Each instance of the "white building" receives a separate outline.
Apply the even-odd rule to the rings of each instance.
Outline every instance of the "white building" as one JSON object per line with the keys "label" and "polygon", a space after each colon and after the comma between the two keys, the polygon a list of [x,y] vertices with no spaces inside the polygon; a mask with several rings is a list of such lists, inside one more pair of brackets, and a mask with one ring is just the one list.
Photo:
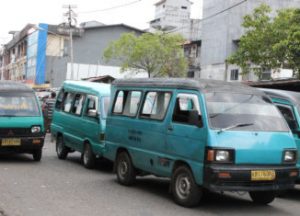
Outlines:
{"label": "white building", "polygon": [[171,32],[178,33],[182,34],[185,39],[190,39],[191,35],[191,27],[195,25],[195,23],[192,23],[190,18],[191,12],[191,8],[192,2],[188,0],[161,0],[155,4],[155,19],[150,22],[150,31],[161,30],[165,32]]}

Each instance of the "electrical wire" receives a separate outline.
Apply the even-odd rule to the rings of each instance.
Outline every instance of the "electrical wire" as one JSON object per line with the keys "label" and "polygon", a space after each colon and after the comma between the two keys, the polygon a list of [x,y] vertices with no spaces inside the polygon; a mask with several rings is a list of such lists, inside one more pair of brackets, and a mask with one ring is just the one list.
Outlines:
{"label": "electrical wire", "polygon": [[85,14],[94,13],[107,11],[120,8],[130,6],[128,5],[132,5],[142,1],[143,0],[135,0],[137,1],[133,1],[128,3],[115,6],[103,9],[96,10],[86,11],[76,12],[79,14]]}
{"label": "electrical wire", "polygon": [[[219,15],[236,7],[237,7],[242,4],[248,1],[249,0],[243,0],[229,7],[218,12],[208,16],[204,18],[199,20],[199,24],[200,23],[204,21],[212,18]],[[183,29],[189,28],[191,26],[187,25],[186,26],[180,27],[177,28],[167,32],[168,33],[176,32],[177,31]]]}

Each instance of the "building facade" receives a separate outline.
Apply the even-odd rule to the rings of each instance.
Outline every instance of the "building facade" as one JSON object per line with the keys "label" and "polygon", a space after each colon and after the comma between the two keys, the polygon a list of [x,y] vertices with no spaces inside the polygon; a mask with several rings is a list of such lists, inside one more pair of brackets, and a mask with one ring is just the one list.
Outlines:
{"label": "building facade", "polygon": [[[112,41],[116,40],[124,33],[133,32],[138,35],[143,33],[143,31],[123,24],[115,25],[105,25],[95,21],[82,24],[81,28],[73,28],[73,62],[71,63],[70,58],[69,27],[62,25],[39,24],[37,25],[29,24],[23,29],[15,34],[12,40],[4,46],[0,60],[1,78],[8,80],[15,80],[34,85],[39,85],[48,84],[53,87],[60,87],[65,79],[79,80],[90,77],[109,75],[118,78],[132,75],[129,73],[120,73],[120,62],[116,61],[110,62],[108,66],[102,58],[105,49]],[[146,76],[146,73],[139,76]]]}

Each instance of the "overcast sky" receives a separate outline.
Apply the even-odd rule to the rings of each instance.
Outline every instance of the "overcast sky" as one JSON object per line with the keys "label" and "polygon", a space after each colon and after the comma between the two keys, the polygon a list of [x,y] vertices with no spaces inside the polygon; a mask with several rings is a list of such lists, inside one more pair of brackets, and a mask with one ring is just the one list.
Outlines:
{"label": "overcast sky", "polygon": [[[115,9],[91,13],[79,13],[82,12],[101,10],[129,3],[136,2],[136,0],[72,0],[70,1],[60,0],[7,0],[7,1],[3,1],[0,10],[0,44],[3,44],[11,39],[11,35],[7,34],[11,30],[20,30],[28,23],[36,24],[41,23],[58,24],[65,21],[62,14],[67,11],[61,7],[64,5],[73,4],[78,6],[75,10],[78,14],[78,23],[93,20],[108,24],[124,23],[139,28],[144,29],[148,27],[150,20],[154,19],[154,13],[155,9],[154,4],[160,0],[141,0],[134,4]],[[192,7],[192,18],[200,18],[202,15],[202,0],[190,0],[194,3]]]}

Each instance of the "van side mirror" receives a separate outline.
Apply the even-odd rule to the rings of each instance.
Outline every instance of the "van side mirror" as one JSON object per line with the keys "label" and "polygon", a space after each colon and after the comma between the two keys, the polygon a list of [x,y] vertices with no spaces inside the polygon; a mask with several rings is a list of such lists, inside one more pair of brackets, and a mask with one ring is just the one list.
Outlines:
{"label": "van side mirror", "polygon": [[188,122],[189,124],[194,125],[201,128],[203,126],[202,124],[202,120],[200,115],[199,114],[197,110],[191,110],[189,111]]}
{"label": "van side mirror", "polygon": [[88,116],[91,117],[95,117],[93,118],[98,117],[98,114],[96,109],[89,109],[88,112]]}

